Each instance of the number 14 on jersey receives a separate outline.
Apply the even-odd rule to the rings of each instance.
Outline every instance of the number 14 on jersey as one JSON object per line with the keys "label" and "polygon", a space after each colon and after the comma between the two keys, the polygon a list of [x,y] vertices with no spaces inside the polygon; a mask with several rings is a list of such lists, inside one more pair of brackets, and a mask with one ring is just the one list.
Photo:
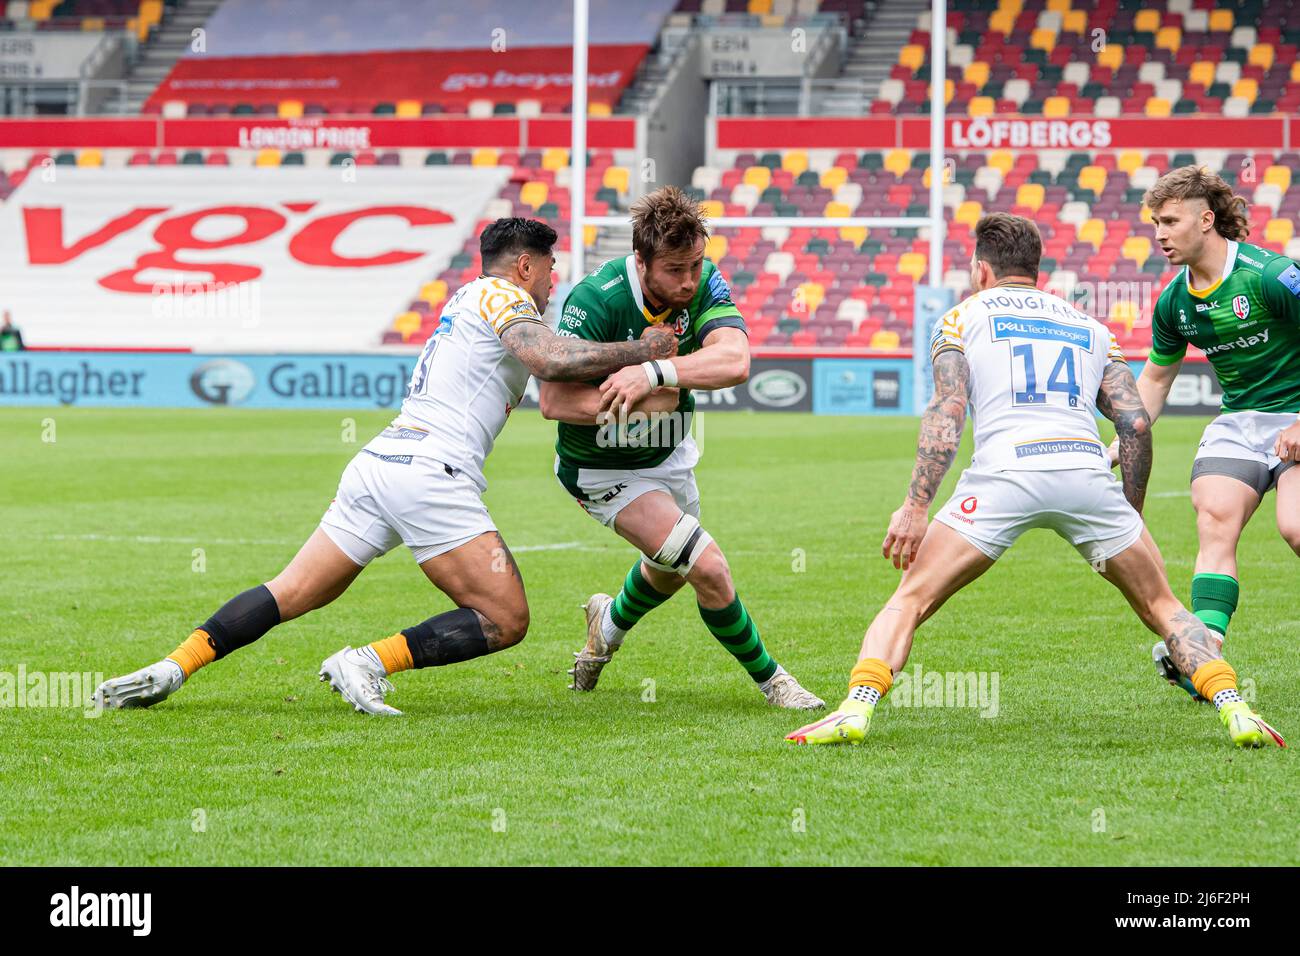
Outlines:
{"label": "number 14 on jersey", "polygon": [[[1013,405],[1033,405],[1056,404],[1075,408],[1079,406],[1080,390],[1078,384],[1077,357],[1073,346],[1044,345],[1025,343],[1012,346]],[[1039,375],[1040,371],[1048,369],[1044,378]],[[1039,391],[1039,382],[1044,382],[1043,390]]]}

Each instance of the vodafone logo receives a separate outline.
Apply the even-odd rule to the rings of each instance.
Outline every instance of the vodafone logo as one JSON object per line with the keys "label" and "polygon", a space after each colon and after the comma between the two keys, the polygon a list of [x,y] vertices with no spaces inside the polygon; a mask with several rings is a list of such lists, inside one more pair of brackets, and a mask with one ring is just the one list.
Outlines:
{"label": "vodafone logo", "polygon": [[961,511],[966,515],[972,514],[976,510],[978,502],[976,496],[970,496],[963,500],[960,504]]}

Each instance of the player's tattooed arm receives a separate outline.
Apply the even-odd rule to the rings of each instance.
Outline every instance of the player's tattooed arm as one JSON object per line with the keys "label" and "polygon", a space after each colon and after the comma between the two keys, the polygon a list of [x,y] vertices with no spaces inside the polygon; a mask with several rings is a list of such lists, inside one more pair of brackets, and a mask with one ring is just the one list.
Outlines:
{"label": "player's tattooed arm", "polygon": [[505,347],[522,362],[534,376],[543,381],[591,381],[629,365],[638,365],[649,360],[669,358],[676,354],[677,340],[672,327],[656,326],[649,327],[639,340],[619,342],[596,342],[569,336],[561,336],[542,323],[529,321],[514,323],[502,333],[502,341]]}
{"label": "player's tattooed arm", "polygon": [[954,459],[963,433],[969,393],[969,365],[963,353],[954,348],[935,355],[933,367],[935,386],[933,395],[924,413],[921,423],[916,460],[908,493],[908,502],[922,508],[928,508]]}
{"label": "player's tattooed arm", "polygon": [[1190,612],[1184,609],[1176,613],[1169,623],[1170,632],[1166,638],[1166,644],[1172,660],[1181,672],[1190,678],[1202,664],[1222,657],[1217,644],[1206,626]]}
{"label": "player's tattooed arm", "polygon": [[1140,513],[1143,508],[1153,457],[1150,416],[1145,407],[1131,371],[1125,362],[1113,361],[1108,363],[1097,397],[1097,410],[1115,424],[1119,447],[1118,461],[1120,466],[1124,493],[1130,504]]}

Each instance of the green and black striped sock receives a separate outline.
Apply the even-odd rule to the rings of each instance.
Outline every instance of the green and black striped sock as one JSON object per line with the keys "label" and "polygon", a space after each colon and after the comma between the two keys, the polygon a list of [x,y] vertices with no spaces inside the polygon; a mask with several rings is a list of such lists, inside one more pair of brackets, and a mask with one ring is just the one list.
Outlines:
{"label": "green and black striped sock", "polygon": [[762,641],[758,630],[738,596],[727,606],[720,609],[709,609],[699,605],[699,613],[711,633],[737,660],[747,671],[755,682],[760,684],[771,678],[777,671],[777,664],[768,653]]}
{"label": "green and black striped sock", "polygon": [[1221,639],[1225,638],[1229,623],[1237,607],[1239,598],[1239,586],[1237,580],[1230,575],[1214,573],[1194,574],[1191,588],[1193,613],[1209,628],[1218,633]]}
{"label": "green and black striped sock", "polygon": [[[642,565],[639,558],[627,574],[622,588],[610,606],[609,617],[616,631],[614,643],[620,642],[625,634],[648,613],[668,600],[671,596],[662,593],[650,585],[642,573]],[[606,630],[606,638],[610,639],[611,635]]]}

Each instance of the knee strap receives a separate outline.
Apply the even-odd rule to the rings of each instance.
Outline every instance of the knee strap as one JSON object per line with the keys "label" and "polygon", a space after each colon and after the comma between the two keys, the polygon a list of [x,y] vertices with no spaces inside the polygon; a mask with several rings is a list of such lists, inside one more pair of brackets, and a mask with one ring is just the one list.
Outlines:
{"label": "knee strap", "polygon": [[670,573],[676,573],[685,577],[713,540],[710,534],[702,528],[697,518],[684,512],[679,517],[655,556],[647,556],[647,563],[660,570]]}

